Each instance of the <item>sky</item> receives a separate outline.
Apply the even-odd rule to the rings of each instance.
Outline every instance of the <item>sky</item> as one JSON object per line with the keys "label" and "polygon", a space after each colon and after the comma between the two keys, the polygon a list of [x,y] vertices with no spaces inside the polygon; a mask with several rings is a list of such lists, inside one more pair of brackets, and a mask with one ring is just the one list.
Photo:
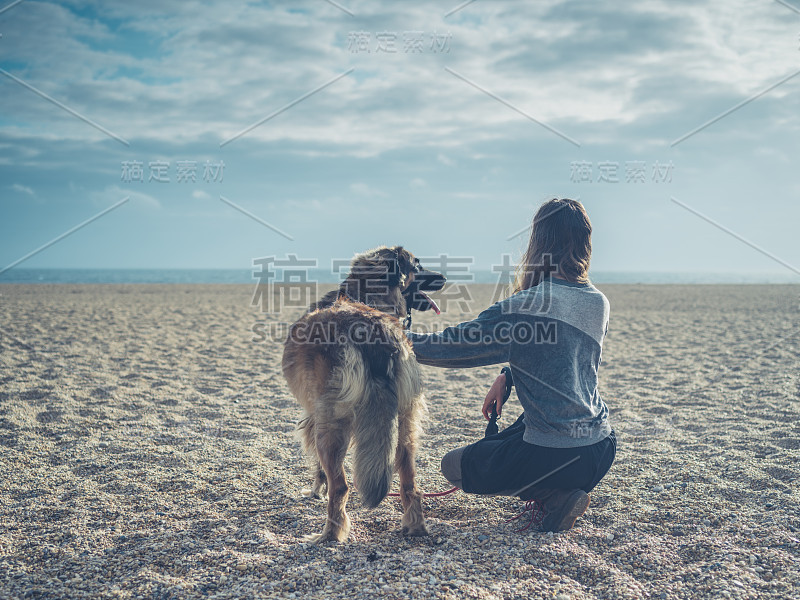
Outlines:
{"label": "sky", "polygon": [[375,246],[401,244],[420,257],[456,257],[481,270],[520,257],[535,208],[551,197],[579,198],[594,224],[592,271],[642,272],[775,273],[800,283],[800,168],[800,3],[796,0],[681,0],[601,3],[592,0],[523,2],[507,0],[440,1],[312,0],[285,2],[25,1],[0,4],[0,268],[252,268],[254,258],[294,256],[324,266]]}

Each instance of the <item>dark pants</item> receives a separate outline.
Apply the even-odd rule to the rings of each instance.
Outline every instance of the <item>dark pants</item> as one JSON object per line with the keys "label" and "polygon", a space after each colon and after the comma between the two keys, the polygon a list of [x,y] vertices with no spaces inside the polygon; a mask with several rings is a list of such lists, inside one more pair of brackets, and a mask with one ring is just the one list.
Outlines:
{"label": "dark pants", "polygon": [[523,499],[534,498],[537,490],[550,488],[565,489],[581,489],[589,493],[610,469],[616,455],[616,438],[613,431],[605,439],[588,446],[565,448],[553,448],[534,445],[522,440],[525,429],[522,415],[514,424],[499,433],[448,453],[442,460],[442,474],[465,492],[478,494],[519,496]]}

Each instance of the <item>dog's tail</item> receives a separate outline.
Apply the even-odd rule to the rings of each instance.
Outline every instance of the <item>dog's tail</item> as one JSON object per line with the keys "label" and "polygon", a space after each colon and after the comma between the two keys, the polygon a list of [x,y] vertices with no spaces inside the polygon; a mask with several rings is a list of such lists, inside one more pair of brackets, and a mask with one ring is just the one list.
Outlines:
{"label": "dog's tail", "polygon": [[398,403],[396,383],[391,374],[391,358],[388,365],[384,364],[380,373],[375,373],[374,365],[370,364],[364,387],[364,395],[355,413],[353,436],[355,440],[354,466],[354,483],[362,498],[363,503],[369,508],[374,508],[386,497],[392,481],[395,456],[398,439]]}

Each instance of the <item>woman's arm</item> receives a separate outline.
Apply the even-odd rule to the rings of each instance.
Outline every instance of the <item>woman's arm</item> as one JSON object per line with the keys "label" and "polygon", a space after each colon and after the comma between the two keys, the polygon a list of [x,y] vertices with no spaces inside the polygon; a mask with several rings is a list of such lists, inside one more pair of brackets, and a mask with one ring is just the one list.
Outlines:
{"label": "woman's arm", "polygon": [[497,303],[479,314],[474,320],[460,323],[437,333],[423,334],[406,331],[406,335],[412,343],[418,362],[425,365],[460,368],[481,366],[508,362],[513,337],[514,315],[503,310],[503,303]]}

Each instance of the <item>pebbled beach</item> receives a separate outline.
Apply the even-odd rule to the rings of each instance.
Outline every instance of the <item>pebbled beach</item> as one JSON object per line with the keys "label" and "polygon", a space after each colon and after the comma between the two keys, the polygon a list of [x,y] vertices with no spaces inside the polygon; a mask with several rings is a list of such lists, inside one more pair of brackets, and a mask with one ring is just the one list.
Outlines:
{"label": "pebbled beach", "polygon": [[[400,502],[389,497],[374,511],[363,508],[356,490],[349,499],[352,533],[347,543],[312,546],[301,538],[322,528],[326,502],[302,497],[311,480],[293,428],[302,415],[281,375],[282,332],[303,310],[294,305],[273,313],[252,305],[254,285],[0,285],[0,598],[327,598],[800,598],[800,285],[597,285],[611,301],[611,320],[599,380],[619,442],[617,461],[591,495],[591,506],[572,531],[556,534],[514,531],[522,503],[509,498],[467,496],[461,492],[423,502],[431,536],[407,539],[400,536]],[[428,493],[449,488],[437,470],[444,452],[483,436],[482,399],[500,366],[466,370],[422,368],[429,412],[417,460],[419,485]],[[443,315],[415,314],[413,327],[435,329],[473,317],[491,302],[493,286],[470,285],[468,296],[443,303]],[[499,426],[508,426],[521,411],[513,393]],[[285,299],[279,290],[266,307]]]}

